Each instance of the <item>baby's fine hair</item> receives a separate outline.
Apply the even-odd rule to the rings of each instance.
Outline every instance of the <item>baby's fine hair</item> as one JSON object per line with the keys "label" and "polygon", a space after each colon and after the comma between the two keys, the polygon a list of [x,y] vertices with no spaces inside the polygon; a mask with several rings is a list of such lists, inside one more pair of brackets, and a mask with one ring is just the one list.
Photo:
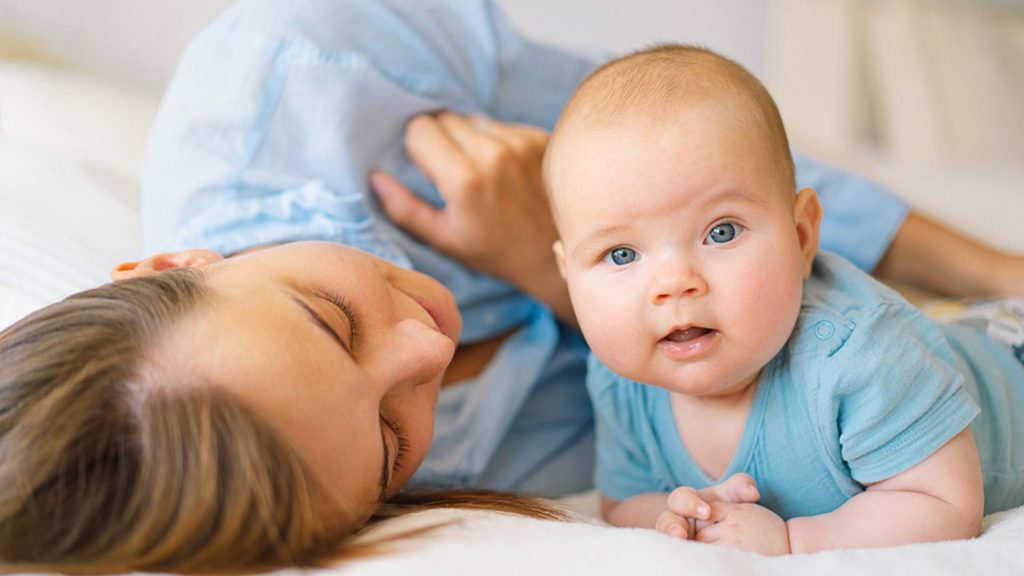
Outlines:
{"label": "baby's fine hair", "polygon": [[595,125],[614,119],[631,119],[641,113],[655,116],[670,126],[673,116],[693,105],[714,101],[729,101],[739,103],[746,125],[764,129],[759,133],[750,133],[751,137],[762,136],[776,158],[785,184],[795,192],[795,173],[787,135],[777,106],[768,91],[756,77],[735,61],[702,47],[680,44],[659,44],[615,59],[598,68],[580,84],[565,106],[552,136],[551,149],[557,146],[560,134],[569,125]]}

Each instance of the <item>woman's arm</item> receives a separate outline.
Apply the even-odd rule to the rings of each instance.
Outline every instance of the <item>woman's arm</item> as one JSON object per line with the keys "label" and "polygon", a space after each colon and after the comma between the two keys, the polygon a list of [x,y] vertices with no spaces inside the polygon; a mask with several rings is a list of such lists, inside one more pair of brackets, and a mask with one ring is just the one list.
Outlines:
{"label": "woman's arm", "polygon": [[921,215],[911,212],[897,232],[890,246],[874,272],[877,276],[939,295],[950,296],[1004,296],[1024,294],[1024,256],[1015,256],[975,242]]}

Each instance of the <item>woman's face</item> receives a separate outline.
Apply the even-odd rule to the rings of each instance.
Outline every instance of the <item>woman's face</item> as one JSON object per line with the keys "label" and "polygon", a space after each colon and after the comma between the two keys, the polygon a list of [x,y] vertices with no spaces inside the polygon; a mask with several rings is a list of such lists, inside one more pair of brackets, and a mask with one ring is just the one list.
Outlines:
{"label": "woman's face", "polygon": [[462,323],[451,292],[430,277],[395,266],[363,252],[332,243],[301,242],[202,264],[213,295],[208,304],[182,321],[158,347],[153,361],[228,388],[278,428],[294,445],[353,524],[361,524],[381,502],[402,487],[423,460],[431,441],[435,405],[442,376],[454,353]]}

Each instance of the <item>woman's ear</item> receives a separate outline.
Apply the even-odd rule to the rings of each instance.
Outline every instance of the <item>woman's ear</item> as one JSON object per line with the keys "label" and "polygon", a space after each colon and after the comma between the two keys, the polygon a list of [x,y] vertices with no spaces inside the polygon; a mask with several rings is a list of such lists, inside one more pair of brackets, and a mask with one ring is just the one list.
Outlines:
{"label": "woman's ear", "polygon": [[818,251],[820,232],[820,226],[823,212],[815,191],[811,187],[800,190],[796,198],[794,208],[794,219],[805,266],[804,271],[804,278],[809,277],[814,259]]}
{"label": "woman's ear", "polygon": [[148,257],[138,261],[122,263],[115,268],[110,274],[111,280],[115,281],[148,275],[171,269],[201,266],[224,259],[218,253],[205,249],[191,249],[177,252],[163,253]]}

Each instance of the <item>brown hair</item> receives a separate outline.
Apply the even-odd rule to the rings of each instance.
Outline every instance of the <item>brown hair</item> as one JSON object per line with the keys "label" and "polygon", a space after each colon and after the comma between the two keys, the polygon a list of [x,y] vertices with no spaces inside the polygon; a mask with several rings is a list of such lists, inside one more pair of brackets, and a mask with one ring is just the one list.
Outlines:
{"label": "brown hair", "polygon": [[[788,189],[796,191],[794,168],[788,141],[781,116],[774,101],[767,90],[757,78],[735,61],[702,47],[680,44],[660,44],[615,59],[598,68],[579,85],[563,110],[549,145],[549,150],[556,150],[559,137],[568,124],[599,122],[614,118],[634,119],[639,110],[656,114],[659,121],[670,124],[674,115],[688,105],[713,100],[739,102],[747,123],[761,130],[781,170],[779,174]],[[545,158],[545,166],[548,162],[549,153]]]}
{"label": "brown hair", "polygon": [[[147,349],[175,322],[202,305],[205,291],[200,272],[176,270],[110,284],[76,295],[33,314],[0,333],[0,571],[57,571],[73,573],[106,573],[140,571],[205,572],[248,572],[294,565],[314,566],[329,558],[365,553],[367,548],[347,545],[351,533],[332,521],[331,506],[302,459],[275,429],[231,394],[216,386],[174,386],[173,374],[145,374]],[[512,496],[450,493],[403,496],[381,510],[381,518],[434,506],[482,507],[556,519],[561,514],[536,501]]]}

